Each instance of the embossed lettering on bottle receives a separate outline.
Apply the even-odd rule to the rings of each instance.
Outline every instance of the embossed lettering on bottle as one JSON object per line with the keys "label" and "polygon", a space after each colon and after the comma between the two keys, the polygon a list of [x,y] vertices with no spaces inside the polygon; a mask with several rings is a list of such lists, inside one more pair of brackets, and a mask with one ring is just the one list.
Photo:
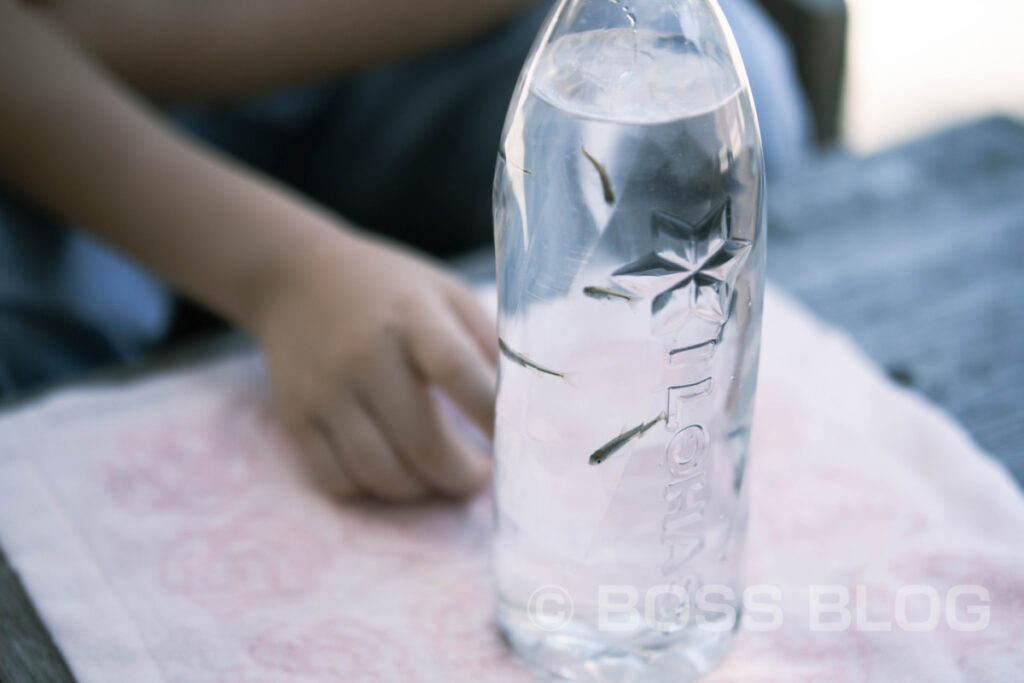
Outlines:
{"label": "embossed lettering on bottle", "polygon": [[[661,210],[652,211],[650,223],[656,246],[654,251],[616,270],[612,275],[613,282],[634,294],[651,298],[651,331],[666,342],[669,385],[666,389],[665,428],[671,432],[663,460],[669,478],[661,493],[665,506],[660,538],[667,551],[660,568],[670,590],[661,591],[655,604],[658,627],[667,631],[680,626],[679,621],[701,581],[692,561],[705,547],[705,512],[708,489],[706,462],[713,438],[706,426],[687,419],[702,402],[710,400],[716,385],[712,362],[731,308],[732,290],[752,246],[750,241],[729,237],[730,201],[728,197],[714,206],[695,224]],[[685,344],[676,342],[679,331],[695,320],[702,323],[696,328],[706,332],[699,339],[688,338]]]}

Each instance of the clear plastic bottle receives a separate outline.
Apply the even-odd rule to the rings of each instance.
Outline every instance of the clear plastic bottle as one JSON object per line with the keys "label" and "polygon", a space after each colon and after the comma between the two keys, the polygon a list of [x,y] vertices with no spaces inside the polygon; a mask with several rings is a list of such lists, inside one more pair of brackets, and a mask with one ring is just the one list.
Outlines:
{"label": "clear plastic bottle", "polygon": [[744,70],[730,31],[715,0],[562,0],[548,18],[524,66],[503,130],[494,190],[499,296],[500,360],[496,436],[494,567],[500,624],[511,645],[535,668],[572,680],[685,681],[709,670],[728,648],[740,616],[746,524],[744,473],[758,360],[764,264],[764,176],[760,136]]}

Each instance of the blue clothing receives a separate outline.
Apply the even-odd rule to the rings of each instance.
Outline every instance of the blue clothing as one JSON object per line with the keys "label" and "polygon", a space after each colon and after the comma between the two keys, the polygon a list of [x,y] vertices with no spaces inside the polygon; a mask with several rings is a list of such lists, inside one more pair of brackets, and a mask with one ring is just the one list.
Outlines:
{"label": "blue clothing", "polygon": [[748,77],[762,135],[767,170],[769,174],[786,171],[799,163],[810,147],[813,132],[808,104],[799,83],[795,66],[795,58],[788,42],[759,5],[749,0],[720,0],[720,5],[731,27],[741,54]]}
{"label": "blue clothing", "polygon": [[72,376],[84,369],[137,356],[166,334],[170,319],[172,297],[169,291],[148,273],[85,233],[65,228],[21,202],[9,197],[0,200],[0,399],[14,394],[16,390]]}
{"label": "blue clothing", "polygon": [[[168,113],[178,125],[235,157],[274,176],[349,219],[442,256],[489,244],[492,236],[490,198],[495,156],[502,122],[522,62],[548,8],[544,2],[493,33],[466,45],[409,62],[375,69],[340,82],[307,87],[237,105],[180,109]],[[62,226],[0,188],[0,398],[37,383],[58,381],[86,368],[139,356],[167,337],[176,299],[158,279],[83,232]],[[745,60],[760,121],[769,171],[794,164],[809,142],[808,118],[785,41],[751,0],[720,0]]]}

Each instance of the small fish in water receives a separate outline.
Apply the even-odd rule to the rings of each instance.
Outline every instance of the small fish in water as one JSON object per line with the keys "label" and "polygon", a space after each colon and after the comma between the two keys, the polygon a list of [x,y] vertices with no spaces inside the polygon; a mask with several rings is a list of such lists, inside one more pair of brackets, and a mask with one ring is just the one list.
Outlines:
{"label": "small fish in water", "polygon": [[508,161],[507,156],[503,147],[500,147],[498,153],[499,157],[509,166],[518,170],[528,175],[532,174],[531,170],[519,167],[519,166]]}
{"label": "small fish in water", "polygon": [[632,302],[633,297],[625,293],[609,288],[594,286],[587,286],[582,289],[584,295],[597,300],[604,300],[617,298]]}
{"label": "small fish in water", "polygon": [[608,205],[612,205],[615,201],[615,195],[610,178],[603,164],[591,155],[586,149],[581,147],[582,153],[592,164],[599,174],[605,201]]}
{"label": "small fish in water", "polygon": [[663,412],[656,418],[646,423],[641,424],[619,435],[598,449],[589,457],[589,465],[597,465],[603,463],[606,459],[619,450],[628,442],[633,439],[643,436],[647,431],[660,422],[667,419],[667,415]]}
{"label": "small fish in water", "polygon": [[501,353],[507,358],[513,362],[523,367],[532,369],[542,373],[565,379],[565,374],[560,372],[555,371],[540,365],[530,360],[523,355],[511,349],[503,339],[499,338],[498,342]]}

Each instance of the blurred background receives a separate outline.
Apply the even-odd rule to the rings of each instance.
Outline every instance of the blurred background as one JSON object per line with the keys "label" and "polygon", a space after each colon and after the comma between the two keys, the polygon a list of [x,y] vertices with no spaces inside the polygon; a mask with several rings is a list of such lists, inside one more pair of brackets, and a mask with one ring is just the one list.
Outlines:
{"label": "blurred background", "polygon": [[1024,23],[1024,3],[1019,0],[974,0],[968,3],[949,0],[847,0],[848,20],[847,56],[839,126],[841,140],[855,152],[868,152],[972,118],[993,114],[1007,114],[1024,121],[1024,44],[1019,35]]}
{"label": "blurred background", "polygon": [[1017,0],[758,0],[790,39],[802,84],[813,115],[818,144],[834,151],[799,161],[785,173],[775,175],[769,194],[769,277],[826,320],[846,331],[894,379],[944,408],[1024,485],[1024,309],[1018,304],[1024,292],[1024,133],[1024,44],[1017,35],[1024,24],[1024,2]]}
{"label": "blurred background", "polygon": [[868,153],[972,119],[999,114],[1024,119],[1024,42],[1017,36],[1024,23],[1024,3],[1019,0],[979,0],[969,3],[940,0],[760,0],[791,41],[799,64],[801,79],[812,104],[820,142],[839,143],[856,153]]}

